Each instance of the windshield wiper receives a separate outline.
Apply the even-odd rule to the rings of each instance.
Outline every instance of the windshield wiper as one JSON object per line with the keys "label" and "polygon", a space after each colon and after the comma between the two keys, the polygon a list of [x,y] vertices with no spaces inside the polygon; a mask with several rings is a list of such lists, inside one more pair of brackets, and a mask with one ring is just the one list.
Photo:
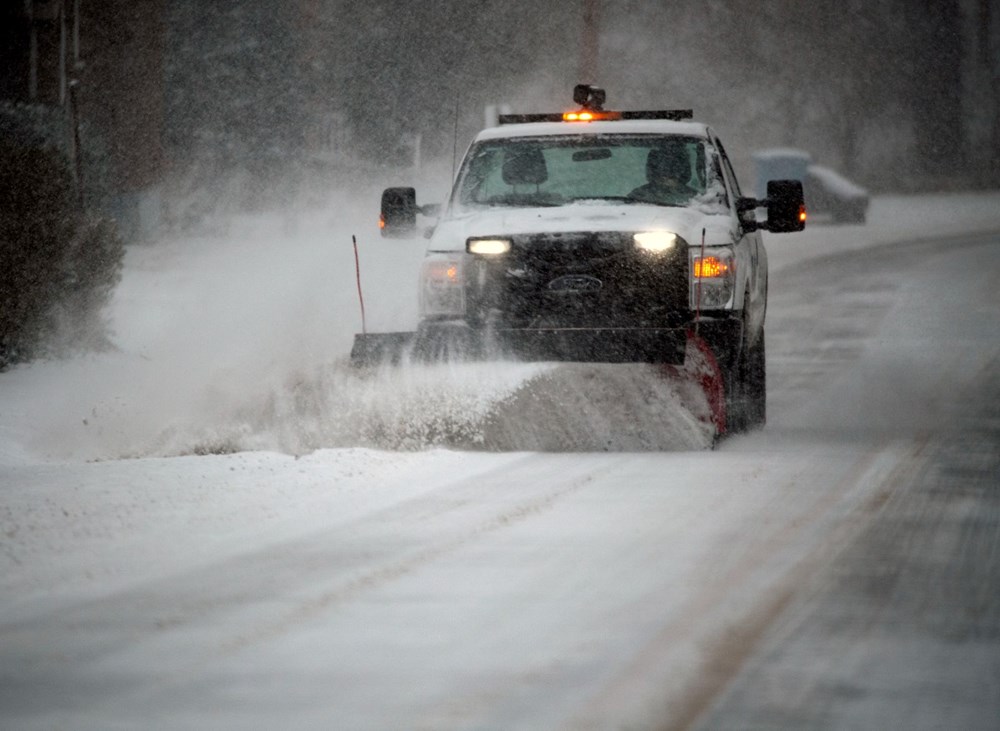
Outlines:
{"label": "windshield wiper", "polygon": [[571,199],[569,202],[575,202],[592,200],[593,201],[613,201],[622,202],[628,204],[644,204],[665,207],[684,207],[688,204],[659,202],[626,196],[583,196]]}
{"label": "windshield wiper", "polygon": [[473,200],[468,202],[485,207],[508,207],[521,208],[544,207],[557,207],[565,204],[565,200],[561,197],[557,198],[543,194],[510,194],[495,196],[481,200]]}

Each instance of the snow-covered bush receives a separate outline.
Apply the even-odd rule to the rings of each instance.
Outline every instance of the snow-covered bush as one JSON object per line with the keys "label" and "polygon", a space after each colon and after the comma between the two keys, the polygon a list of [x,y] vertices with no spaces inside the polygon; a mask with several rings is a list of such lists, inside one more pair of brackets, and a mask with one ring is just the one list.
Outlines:
{"label": "snow-covered bush", "polygon": [[19,127],[6,114],[0,139],[0,370],[19,361],[63,354],[72,350],[107,347],[108,342],[105,321],[102,312],[120,278],[124,247],[112,223],[81,208],[68,161],[64,155],[25,125]]}

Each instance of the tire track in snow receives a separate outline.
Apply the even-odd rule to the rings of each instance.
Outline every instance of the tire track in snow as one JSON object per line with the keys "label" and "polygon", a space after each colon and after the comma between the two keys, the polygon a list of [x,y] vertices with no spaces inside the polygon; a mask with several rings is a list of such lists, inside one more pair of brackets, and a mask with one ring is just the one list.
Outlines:
{"label": "tire track in snow", "polygon": [[478,523],[471,528],[436,544],[420,550],[411,555],[367,572],[334,589],[326,591],[286,613],[280,620],[229,640],[219,647],[219,652],[225,654],[238,652],[248,646],[275,638],[296,625],[322,613],[338,603],[350,601],[363,593],[411,573],[422,566],[461,549],[482,537],[515,525],[550,509],[562,498],[584,488],[593,482],[596,476],[612,470],[609,466],[599,470],[593,470],[561,487],[526,501],[522,501]]}
{"label": "tire track in snow", "polygon": [[[8,645],[7,657],[14,657],[46,628],[61,628],[52,636],[73,639],[59,644],[58,656],[32,649],[33,664],[23,669],[19,682],[33,688],[42,679],[55,692],[82,688],[109,675],[120,676],[132,657],[156,657],[160,660],[154,676],[105,700],[117,709],[145,707],[145,701],[198,681],[199,670],[211,667],[254,646],[264,644],[345,604],[410,574],[485,537],[520,524],[552,509],[560,500],[606,477],[614,465],[594,466],[594,461],[572,467],[556,485],[538,491],[529,479],[536,456],[517,456],[513,464],[482,476],[508,489],[496,491],[500,502],[482,502],[482,484],[469,485],[468,474],[445,489],[361,518],[326,537],[313,535],[179,575],[37,617],[7,624],[0,629]],[[198,625],[228,628],[203,641]],[[421,523],[418,533],[407,535],[406,525]],[[79,674],[86,668],[88,682]]]}
{"label": "tire track in snow", "polygon": [[[799,597],[811,574],[831,563],[866,527],[873,516],[895,490],[921,468],[926,439],[907,444],[883,442],[861,455],[849,472],[835,484],[822,491],[804,514],[761,536],[757,545],[724,573],[698,589],[647,644],[564,728],[569,729],[603,729],[614,720],[634,716],[624,711],[637,697],[663,698],[663,690],[656,692],[656,682],[668,679],[672,654],[680,641],[717,627],[714,617],[730,596],[755,596],[749,608],[726,622],[727,632],[697,639],[702,649],[699,669],[690,674],[695,680],[663,700],[656,717],[669,720],[658,728],[669,731],[691,728],[732,679],[791,602]],[[758,572],[777,563],[779,567],[766,587],[753,587],[760,580]],[[789,549],[803,547],[806,551],[791,559],[784,555]],[[795,489],[791,482],[784,490]]]}

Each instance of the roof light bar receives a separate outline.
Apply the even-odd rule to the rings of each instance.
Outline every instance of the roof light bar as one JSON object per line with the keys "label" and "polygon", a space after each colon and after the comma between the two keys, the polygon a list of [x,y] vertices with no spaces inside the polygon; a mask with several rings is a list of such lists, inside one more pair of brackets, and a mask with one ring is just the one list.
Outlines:
{"label": "roof light bar", "polygon": [[498,116],[498,121],[500,125],[509,124],[516,124],[540,122],[559,122],[564,119],[562,113],[553,113],[549,114],[543,113],[538,114],[502,114]]}
{"label": "roof light bar", "polygon": [[[545,122],[580,121],[650,120],[657,120],[680,121],[694,118],[692,110],[661,110],[606,112],[592,112],[588,110],[580,110],[573,112],[560,113],[514,114],[500,115],[498,119],[500,125]],[[588,119],[585,115],[591,115]]]}
{"label": "roof light bar", "polygon": [[623,111],[619,113],[622,120],[662,120],[681,121],[693,118],[693,110],[689,109],[677,109],[673,110],[657,110],[635,111]]}
{"label": "roof light bar", "polygon": [[583,110],[563,113],[560,121],[590,122],[591,121],[609,121],[621,119],[621,112],[590,111],[585,109]]}
{"label": "roof light bar", "polygon": [[607,96],[603,89],[589,85],[581,84],[574,88],[573,99],[581,108],[577,110],[563,113],[511,114],[498,115],[499,125],[547,122],[576,122],[630,120],[660,120],[679,121],[694,118],[692,109],[624,111],[604,111],[603,106]]}

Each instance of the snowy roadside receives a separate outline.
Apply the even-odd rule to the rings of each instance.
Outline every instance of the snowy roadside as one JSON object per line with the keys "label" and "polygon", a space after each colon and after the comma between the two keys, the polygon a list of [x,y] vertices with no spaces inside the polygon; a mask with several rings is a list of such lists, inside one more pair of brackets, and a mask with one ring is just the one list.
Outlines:
{"label": "snowy roadside", "polygon": [[[392,453],[362,449],[325,450],[299,458],[268,452],[126,460],[81,464],[0,466],[0,537],[0,616],[9,621],[43,610],[64,596],[95,598],[156,576],[166,576],[182,567],[191,568],[245,551],[249,535],[259,548],[294,536],[344,526],[440,486],[442,473],[468,474],[460,453],[440,450],[414,453]],[[495,454],[480,462],[482,470],[516,460],[518,456]]]}
{"label": "snowy roadside", "polygon": [[805,231],[792,235],[764,234],[771,273],[779,273],[784,268],[809,260],[888,244],[968,234],[992,233],[1000,230],[1000,191],[909,196],[882,196],[873,199],[865,225],[834,225],[820,218],[809,222]]}

